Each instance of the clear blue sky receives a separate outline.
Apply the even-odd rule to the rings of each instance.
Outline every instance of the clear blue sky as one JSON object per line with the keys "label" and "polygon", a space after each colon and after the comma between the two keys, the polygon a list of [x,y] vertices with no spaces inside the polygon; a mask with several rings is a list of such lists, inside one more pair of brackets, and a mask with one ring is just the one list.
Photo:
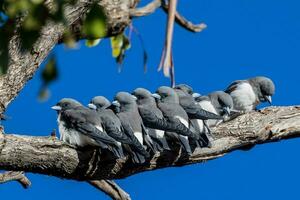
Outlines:
{"label": "clear blue sky", "polygon": [[[178,83],[186,83],[192,85],[195,90],[203,94],[216,90],[224,89],[231,81],[259,75],[264,75],[273,79],[276,85],[276,93],[273,99],[275,105],[288,105],[299,104],[300,96],[298,87],[300,58],[300,14],[299,10],[300,2],[295,0],[196,0],[179,1],[179,9],[188,18],[195,22],[201,20],[208,24],[208,28],[202,33],[195,34],[185,31],[176,25],[173,51],[176,69],[176,78]],[[142,34],[149,54],[149,68],[147,74],[143,73],[141,48],[137,38],[133,37],[132,48],[127,55],[122,73],[117,73],[117,68],[111,54],[108,40],[95,48],[90,49],[83,46],[78,50],[67,50],[62,46],[58,46],[54,51],[58,58],[60,73],[59,80],[50,86],[53,96],[45,103],[39,103],[36,98],[40,83],[39,73],[34,77],[8,109],[7,114],[13,118],[5,123],[6,132],[39,135],[48,135],[56,126],[56,113],[49,108],[63,97],[73,97],[86,104],[90,98],[96,95],[103,95],[112,98],[116,92],[121,90],[130,91],[137,87],[145,87],[153,91],[160,85],[168,85],[170,81],[157,72],[157,68],[163,43],[166,16],[162,11],[158,11],[153,15],[135,20],[134,24]],[[173,199],[208,199],[213,200],[228,199],[233,200],[274,199],[296,199],[299,195],[298,187],[300,178],[299,139],[295,139],[288,141],[258,146],[247,152],[236,151],[219,159],[196,165],[152,171],[132,176],[117,182],[131,195],[134,200]],[[28,174],[33,186],[27,190],[22,189],[17,183],[9,183],[0,186],[1,198],[20,199],[26,200],[39,199],[49,200],[58,199],[109,199],[87,184],[40,175]]]}

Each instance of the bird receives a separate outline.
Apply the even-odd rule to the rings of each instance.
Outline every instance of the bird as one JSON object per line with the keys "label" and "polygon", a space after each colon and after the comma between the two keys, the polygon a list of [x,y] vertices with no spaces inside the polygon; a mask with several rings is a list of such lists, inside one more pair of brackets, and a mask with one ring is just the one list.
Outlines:
{"label": "bird", "polygon": [[122,148],[121,143],[109,136],[104,131],[101,121],[97,116],[96,112],[89,109],[85,107],[80,103],[74,99],[68,98],[63,98],[54,106],[51,107],[58,112],[58,116],[57,120],[59,128],[60,136],[60,140],[61,140],[73,146],[78,147],[83,147],[90,146],[99,147],[103,149],[109,149],[116,157],[120,158],[124,157]]}
{"label": "bird", "polygon": [[224,118],[218,115],[207,111],[203,109],[196,103],[195,98],[194,100],[195,95],[192,88],[189,86],[185,84],[179,84],[174,87],[174,88],[176,92],[179,97],[179,103],[187,113],[189,118],[190,118],[190,128],[191,128],[200,135],[200,137],[205,146],[209,146],[211,145],[209,140],[204,129],[200,126],[203,122],[204,127],[207,129],[209,134],[211,134],[210,128],[209,127],[204,120],[201,122],[200,120],[217,119],[221,120]]}
{"label": "bird", "polygon": [[192,132],[189,128],[189,119],[187,114],[183,108],[179,105],[179,99],[177,94],[174,89],[171,88],[166,86],[162,86],[157,89],[157,91],[153,95],[157,100],[157,106],[161,111],[166,119],[176,127],[177,126],[178,127],[176,131],[171,132],[167,132],[167,135],[171,137],[180,141],[186,153],[190,155],[192,153],[191,148],[189,142],[189,138],[193,141],[199,139],[198,135]]}
{"label": "bird", "polygon": [[132,132],[126,132],[123,127],[120,120],[111,108],[111,103],[108,99],[103,96],[97,96],[93,98],[92,98],[88,106],[91,109],[96,110],[98,115],[101,119],[102,120],[104,129],[107,133],[110,136],[123,144],[125,148],[131,155],[133,162],[138,163],[143,163],[145,162],[145,158],[149,158],[149,154],[144,148],[134,135],[134,133]]}
{"label": "bird", "polygon": [[[195,99],[197,103],[201,108],[205,110],[223,117],[225,119],[230,116],[231,111],[233,108],[233,101],[230,95],[226,93],[223,91],[216,91],[211,93],[206,96],[201,96],[195,97]],[[219,120],[211,119],[207,121],[207,125],[210,127],[215,126],[222,122],[223,122],[223,120]],[[201,122],[200,120],[200,127],[202,123],[202,129],[204,128],[203,125],[203,121]]]}
{"label": "bird", "polygon": [[234,105],[234,110],[242,112],[248,112],[256,109],[257,106],[262,102],[267,102],[272,105],[272,96],[274,95],[275,91],[275,86],[272,80],[269,78],[262,76],[258,76],[256,77],[245,80],[237,80],[230,84],[225,91],[227,93],[232,97]]}
{"label": "bird", "polygon": [[118,92],[116,95],[112,104],[118,108],[119,108],[119,112],[117,114],[125,130],[129,132],[129,131],[134,133],[134,135],[142,145],[147,145],[145,146],[149,148],[155,153],[159,152],[159,151],[154,144],[155,141],[152,140],[147,131],[145,126],[144,125],[141,117],[139,113],[138,108],[136,101],[136,97],[127,92]]}
{"label": "bird", "polygon": [[[132,93],[137,99],[136,101],[138,106],[139,112],[144,124],[148,129],[149,134],[152,138],[153,140],[157,140],[159,145],[158,149],[161,151],[166,150],[171,150],[169,146],[165,137],[165,130],[169,128],[168,127],[167,123],[164,119],[164,117],[162,113],[158,108],[156,104],[156,100],[155,99],[150,91],[144,88],[136,88]],[[176,127],[173,128],[176,129]]]}

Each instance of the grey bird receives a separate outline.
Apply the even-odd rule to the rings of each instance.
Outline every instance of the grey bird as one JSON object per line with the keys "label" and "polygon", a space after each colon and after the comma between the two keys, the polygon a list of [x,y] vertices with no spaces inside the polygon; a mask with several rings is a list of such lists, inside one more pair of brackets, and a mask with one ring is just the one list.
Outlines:
{"label": "grey bird", "polygon": [[136,101],[136,97],[127,92],[118,92],[115,97],[115,101],[112,102],[112,104],[120,109],[120,112],[116,114],[119,118],[121,122],[124,129],[128,132],[130,131],[134,133],[135,136],[142,145],[146,145],[149,148],[155,153],[159,151],[158,150],[154,144],[155,140],[153,142],[147,131],[145,126],[144,125],[141,117],[139,113],[138,108]]}
{"label": "grey bird", "polygon": [[[185,150],[188,154],[192,154],[191,149],[189,142],[189,138],[195,141],[199,139],[198,135],[189,130],[189,119],[187,114],[183,108],[179,105],[179,99],[174,89],[171,88],[166,86],[160,86],[156,92],[157,93],[152,95],[157,98],[157,105],[158,107],[162,112],[165,118],[175,126],[178,126],[177,131],[175,131],[171,134],[170,135],[168,131],[168,136],[170,136],[176,139],[179,139]],[[174,132],[178,133],[179,134],[174,134]]]}
{"label": "grey bird", "polygon": [[262,102],[267,102],[272,103],[272,96],[274,95],[275,91],[275,86],[272,80],[266,77],[260,76],[252,78],[245,80],[238,80],[231,83],[225,91],[226,93],[230,94],[233,100],[234,106],[234,110],[240,111],[243,112],[248,112],[256,109],[257,106]]}
{"label": "grey bird", "polygon": [[[228,118],[233,108],[233,101],[230,95],[222,91],[216,91],[211,93],[206,96],[200,96],[195,98],[195,99],[197,103],[201,108],[205,110],[223,117],[224,119]],[[223,122],[223,120],[219,120],[211,119],[207,121],[207,125],[210,127],[215,126],[222,122]],[[199,126],[203,129],[203,121],[199,120],[198,122]]]}
{"label": "grey bird", "polygon": [[[198,120],[202,120],[215,119],[221,120],[224,118],[218,115],[207,111],[203,109],[196,103],[195,98],[194,100],[195,95],[192,88],[189,86],[185,84],[180,84],[176,86],[175,85],[175,90],[179,97],[179,102],[180,104],[187,113],[190,119],[190,124],[192,129],[199,134],[201,138],[203,138],[204,141],[206,146],[210,146],[210,143],[205,131],[202,130],[202,128],[199,123],[200,121]],[[205,127],[208,131],[208,133],[211,133],[209,126],[209,125],[206,124],[206,121],[202,121]]]}
{"label": "grey bird", "polygon": [[[164,117],[161,111],[157,107],[155,98],[153,97],[151,92],[146,89],[142,88],[138,88],[133,91],[132,95],[134,95],[137,99],[138,108],[144,124],[148,129],[149,134],[153,140],[154,140],[158,141],[159,147],[157,147],[160,151],[167,150],[171,150],[169,146],[165,137],[165,132],[169,127],[167,123],[164,119]],[[174,129],[176,128],[175,126]]]}
{"label": "grey bird", "polygon": [[102,96],[97,96],[92,99],[88,105],[89,108],[96,110],[98,115],[101,119],[102,120],[104,129],[107,133],[110,136],[124,145],[124,149],[126,149],[130,154],[134,163],[144,163],[145,161],[145,157],[148,158],[149,154],[144,148],[134,135],[134,133],[132,132],[125,131],[122,126],[121,122],[114,112],[110,109],[111,105],[110,101],[106,98]]}
{"label": "grey bird", "polygon": [[96,112],[89,109],[85,107],[77,101],[73,99],[69,98],[62,98],[55,106],[51,107],[58,112],[58,117],[57,119],[59,128],[60,136],[60,140],[61,140],[71,145],[78,147],[95,146],[99,147],[103,149],[109,149],[113,154],[119,158],[124,156],[122,148],[121,143],[109,136],[104,131],[101,121],[97,116]]}

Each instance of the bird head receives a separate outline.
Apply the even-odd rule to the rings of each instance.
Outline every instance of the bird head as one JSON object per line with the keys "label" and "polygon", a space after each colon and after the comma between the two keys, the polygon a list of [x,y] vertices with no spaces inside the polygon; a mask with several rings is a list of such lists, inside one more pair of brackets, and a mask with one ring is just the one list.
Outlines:
{"label": "bird head", "polygon": [[57,111],[59,112],[65,110],[78,108],[76,107],[79,107],[83,105],[77,101],[77,100],[69,98],[64,98],[60,100],[56,105],[51,107],[52,109]]}
{"label": "bird head", "polygon": [[260,77],[256,77],[249,80],[254,86],[254,90],[256,90],[256,92],[260,101],[263,102],[267,102],[270,104],[272,104],[272,96],[274,95],[275,91],[275,86],[272,80],[266,77],[258,76]]}
{"label": "bird head", "polygon": [[103,96],[97,96],[93,98],[88,105],[88,107],[94,110],[103,109],[105,109],[109,107],[110,105],[111,107],[111,104],[109,100]]}

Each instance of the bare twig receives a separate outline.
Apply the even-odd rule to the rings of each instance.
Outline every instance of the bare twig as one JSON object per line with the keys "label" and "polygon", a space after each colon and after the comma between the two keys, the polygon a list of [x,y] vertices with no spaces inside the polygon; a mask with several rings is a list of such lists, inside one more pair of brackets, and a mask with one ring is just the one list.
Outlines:
{"label": "bare twig", "polygon": [[27,189],[31,184],[30,180],[26,177],[24,172],[20,171],[10,171],[8,172],[7,172],[0,174],[0,184],[1,184],[12,181],[18,181],[23,187],[23,188]]}
{"label": "bare twig", "polygon": [[168,12],[168,21],[167,25],[165,41],[164,50],[163,50],[160,64],[159,69],[163,68],[164,75],[168,77],[171,76],[171,86],[174,87],[175,83],[174,68],[172,54],[172,42],[173,38],[174,22],[177,5],[177,0],[170,0],[170,4]]}
{"label": "bare twig", "polygon": [[[204,30],[207,26],[205,23],[195,24],[189,21],[185,18],[177,11],[175,15],[175,22],[181,26],[189,31],[196,32],[200,32]],[[162,4],[161,6],[163,10],[167,13],[168,13],[168,8],[169,8],[168,4]]]}
{"label": "bare twig", "polygon": [[140,8],[131,9],[130,12],[130,16],[133,17],[139,17],[149,15],[156,11],[155,10],[161,6],[161,0],[153,0],[153,1],[149,3],[145,6]]}
{"label": "bare twig", "polygon": [[114,182],[115,181],[109,180],[92,180],[94,181],[89,181],[87,182],[96,188],[100,190],[109,196],[114,200],[131,200],[130,195],[127,193]]}

